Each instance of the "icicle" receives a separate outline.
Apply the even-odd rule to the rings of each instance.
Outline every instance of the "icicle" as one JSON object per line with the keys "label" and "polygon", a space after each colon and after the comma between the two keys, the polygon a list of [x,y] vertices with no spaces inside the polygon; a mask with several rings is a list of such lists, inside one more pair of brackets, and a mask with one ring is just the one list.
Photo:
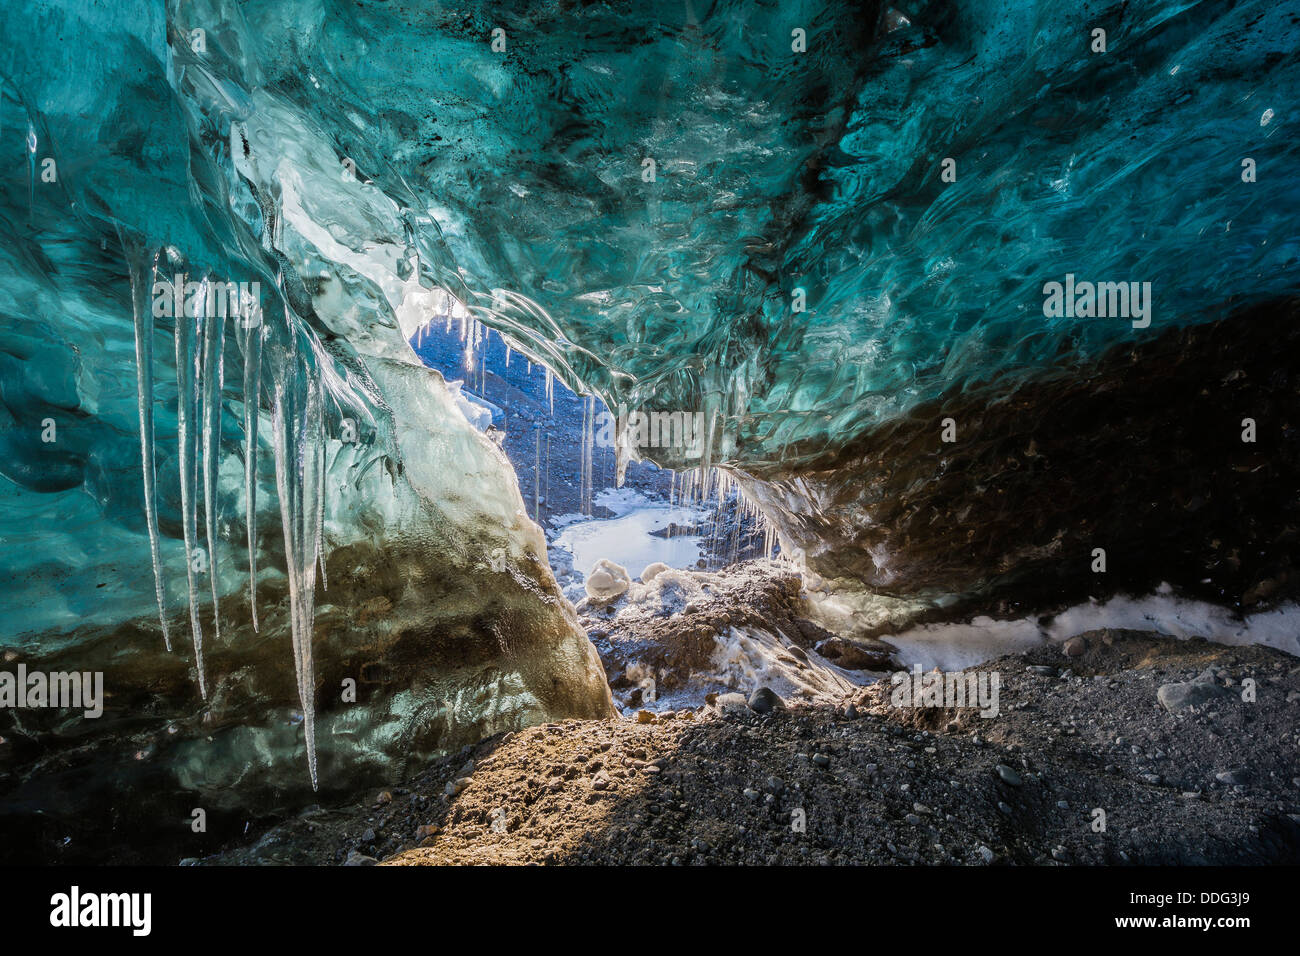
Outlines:
{"label": "icicle", "polygon": [[324,445],[324,405],[323,401],[318,404],[319,420],[316,427],[321,437],[319,476],[315,517],[317,557],[323,591],[328,590],[326,562],[326,544],[324,534],[324,518],[326,497],[327,451]]}
{"label": "icicle", "polygon": [[511,348],[508,342],[505,345],[505,357],[504,364],[507,369],[510,365],[511,353]]}
{"label": "icicle", "polygon": [[588,429],[586,398],[582,399],[582,448],[578,456],[577,503],[578,514],[586,515],[586,433]]}
{"label": "icicle", "polygon": [[595,396],[587,396],[585,404],[585,421],[583,441],[584,484],[583,491],[585,509],[583,514],[591,515],[594,489],[593,461],[595,417]]}
{"label": "icicle", "polygon": [[549,406],[551,416],[554,417],[554,376],[552,371],[548,366],[545,370],[545,391]]}
{"label": "icicle", "polygon": [[534,520],[539,523],[540,509],[540,461],[541,433],[539,425],[535,425],[535,442],[536,446],[535,450],[534,489]]}
{"label": "icicle", "polygon": [[[202,387],[200,392],[202,432],[204,508],[208,557],[207,567],[213,601],[214,638],[220,640],[218,585],[218,554],[216,545],[218,518],[216,503],[217,477],[219,460],[222,399],[224,384],[224,346],[225,324],[223,316],[205,319],[203,331]],[[203,284],[205,306],[212,292],[206,279]]]}
{"label": "icicle", "polygon": [[262,314],[259,306],[255,312],[246,308],[242,317],[245,335],[244,342],[244,376],[243,380],[245,451],[245,512],[249,577],[248,594],[253,632],[259,631],[257,611],[256,521],[258,428],[260,419],[260,386],[262,341],[263,333]]}
{"label": "icicle", "polygon": [[[206,700],[206,678],[203,660],[203,637],[198,611],[195,563],[197,548],[197,523],[195,493],[197,448],[195,443],[194,424],[198,406],[198,370],[196,366],[199,350],[193,346],[199,320],[185,316],[185,309],[176,309],[175,349],[177,382],[178,458],[182,514],[182,529],[186,552],[186,569],[191,627],[195,656],[195,664],[201,696]],[[184,296],[184,287],[175,293],[179,300]],[[183,273],[175,281],[186,283]]]}
{"label": "icicle", "polygon": [[[324,440],[321,424],[319,383],[309,375],[305,386],[299,386],[291,376],[308,373],[294,362],[287,371],[295,388],[295,394],[288,394],[284,379],[276,380],[273,401],[273,426],[276,476],[290,594],[291,631],[299,699],[302,708],[310,774],[314,790],[318,787],[315,738],[314,665],[312,647],[315,575],[318,554],[315,495],[319,492]],[[298,408],[298,387],[306,388],[304,407]]]}
{"label": "icicle", "polygon": [[145,298],[145,289],[152,291],[152,282],[146,287],[145,279],[153,270],[147,272],[138,250],[131,248],[129,252],[137,374],[138,413],[140,433],[145,512],[159,618],[166,649],[172,650],[165,608],[165,592],[161,562],[156,500],[155,435],[153,405],[153,340],[154,328],[150,304]]}

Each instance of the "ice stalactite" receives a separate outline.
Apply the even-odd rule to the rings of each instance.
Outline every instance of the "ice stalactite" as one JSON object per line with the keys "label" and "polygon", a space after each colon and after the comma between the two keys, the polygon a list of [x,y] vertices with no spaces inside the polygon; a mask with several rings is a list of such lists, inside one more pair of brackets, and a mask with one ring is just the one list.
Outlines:
{"label": "ice stalactite", "polygon": [[[218,581],[218,554],[216,543],[219,520],[216,497],[224,381],[224,349],[225,319],[219,314],[204,321],[203,334],[202,382],[200,391],[202,434],[202,470],[207,552],[207,568],[213,600],[213,622],[214,638],[220,640]],[[210,284],[206,279],[203,284],[205,300],[214,293]]]}
{"label": "ice stalactite", "polygon": [[588,415],[588,404],[584,396],[582,403],[583,418],[581,428],[582,443],[580,453],[580,471],[579,490],[580,494],[579,511],[582,515],[587,515],[586,504],[587,472],[586,443],[589,428]]}
{"label": "ice stalactite", "polygon": [[244,405],[243,423],[246,444],[244,467],[246,536],[249,577],[248,592],[252,626],[254,631],[259,631],[257,611],[256,526],[257,464],[262,339],[264,329],[260,306],[254,311],[245,306],[240,323],[243,332],[244,368],[243,383]]}
{"label": "ice stalactite", "polygon": [[315,514],[316,528],[315,532],[318,563],[321,578],[322,590],[328,591],[324,529],[324,519],[326,499],[326,482],[328,471],[328,453],[324,443],[324,402],[320,401],[317,407],[317,432],[320,442],[320,461],[317,469],[318,483]]}
{"label": "ice stalactite", "polygon": [[545,369],[545,392],[549,407],[550,414],[554,416],[554,374],[548,365]]}
{"label": "ice stalactite", "polygon": [[540,476],[541,454],[541,435],[540,424],[536,424],[535,429],[535,455],[534,478],[534,521],[540,521]]}
{"label": "ice stalactite", "polygon": [[283,531],[290,596],[291,633],[299,699],[302,709],[308,763],[313,789],[318,787],[315,739],[315,684],[312,642],[315,605],[315,571],[319,560],[318,511],[317,499],[322,487],[319,473],[323,466],[324,444],[321,386],[314,376],[302,374],[298,356],[291,352],[290,359],[278,368],[273,387],[272,417],[276,480]]}
{"label": "ice stalactite", "polygon": [[160,624],[166,649],[170,652],[172,648],[165,606],[165,593],[158,525],[156,493],[155,434],[153,401],[154,329],[151,304],[146,298],[146,290],[152,289],[152,270],[145,261],[141,251],[132,244],[129,248],[119,232],[119,239],[127,250],[130,268],[137,381],[137,391],[145,513]]}
{"label": "ice stalactite", "polygon": [[593,472],[593,458],[595,415],[595,397],[588,395],[584,400],[583,442],[582,451],[581,506],[582,514],[589,516],[592,512],[592,506],[594,479]]}
{"label": "ice stalactite", "polygon": [[[201,555],[197,542],[196,489],[197,466],[196,421],[198,409],[199,370],[198,363],[200,350],[195,343],[202,319],[187,315],[183,306],[175,310],[175,348],[177,387],[178,466],[182,511],[182,531],[186,554],[186,570],[192,638],[195,654],[195,664],[201,696],[206,700],[207,694],[205,669],[203,659],[203,633],[198,611],[196,565]],[[179,305],[184,298],[185,274],[178,273],[175,280],[182,288],[172,290]],[[198,315],[202,314],[201,308],[191,308]],[[201,565],[208,566],[205,557]]]}

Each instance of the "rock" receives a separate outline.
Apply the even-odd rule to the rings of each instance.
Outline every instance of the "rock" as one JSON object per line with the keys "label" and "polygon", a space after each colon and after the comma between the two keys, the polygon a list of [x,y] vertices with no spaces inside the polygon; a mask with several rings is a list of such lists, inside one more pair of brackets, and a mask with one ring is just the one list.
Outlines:
{"label": "rock", "polygon": [[646,710],[640,710],[637,714],[637,724],[652,724],[655,720],[655,715],[653,712]]}
{"label": "rock", "polygon": [[432,824],[426,824],[418,827],[415,832],[415,836],[418,841],[422,841],[435,836],[439,831],[439,827]]}
{"label": "rock", "polygon": [[1063,644],[1063,651],[1066,656],[1073,658],[1082,656],[1086,651],[1086,641],[1081,637],[1076,636],[1069,639]]}
{"label": "rock", "polygon": [[1242,786],[1247,784],[1250,778],[1248,772],[1242,768],[1233,768],[1226,771],[1222,772],[1216,774],[1216,780],[1223,784],[1231,786]]}
{"label": "rock", "polygon": [[1021,776],[1012,768],[1004,764],[998,764],[995,769],[997,774],[1001,780],[1011,786],[1017,787],[1021,786],[1023,782]]}
{"label": "rock", "polygon": [[1211,682],[1198,679],[1192,682],[1163,684],[1158,690],[1157,697],[1160,704],[1170,713],[1175,713],[1187,707],[1199,705],[1233,696],[1229,691]]}
{"label": "rock", "polygon": [[764,714],[783,707],[784,703],[778,694],[766,687],[759,687],[749,696],[748,707],[756,713]]}
{"label": "rock", "polygon": [[721,714],[734,714],[747,712],[749,708],[747,699],[742,695],[734,692],[720,695],[716,698],[715,705]]}
{"label": "rock", "polygon": [[1056,675],[1056,668],[1051,666],[1043,665],[1032,665],[1027,668],[1028,672],[1039,676],[1052,677]]}
{"label": "rock", "polygon": [[817,753],[812,756],[812,761],[816,766],[823,767],[828,767],[830,763],[830,759],[829,756],[823,753]]}
{"label": "rock", "polygon": [[610,776],[602,769],[595,774],[591,782],[591,789],[598,791],[602,791],[608,788],[610,784]]}
{"label": "rock", "polygon": [[981,860],[986,864],[990,864],[993,862],[995,857],[993,851],[987,846],[982,845],[978,847],[977,852]]}
{"label": "rock", "polygon": [[896,648],[882,641],[874,640],[851,641],[838,637],[830,637],[817,644],[815,648],[820,655],[835,662],[838,666],[850,670],[892,670],[898,668],[895,659]]}
{"label": "rock", "polygon": [[355,850],[350,851],[346,860],[343,865],[346,866],[372,866],[377,865],[378,860],[373,857],[363,854]]}
{"label": "rock", "polygon": [[452,797],[456,796],[468,787],[472,782],[471,778],[462,777],[448,782],[444,788],[444,792],[447,796]]}
{"label": "rock", "polygon": [[661,562],[654,562],[647,566],[643,571],[640,579],[642,583],[649,584],[656,577],[664,571],[670,570],[669,566]]}
{"label": "rock", "polygon": [[606,559],[599,559],[593,567],[592,571],[586,578],[585,589],[589,599],[595,604],[608,604],[623,595],[628,589],[631,583],[631,578],[625,568]]}

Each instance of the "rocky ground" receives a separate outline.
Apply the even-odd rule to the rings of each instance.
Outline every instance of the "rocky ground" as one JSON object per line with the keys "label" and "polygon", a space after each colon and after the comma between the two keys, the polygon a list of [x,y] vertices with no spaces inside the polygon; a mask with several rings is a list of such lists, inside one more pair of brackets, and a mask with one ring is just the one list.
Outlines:
{"label": "rocky ground", "polygon": [[[709,598],[663,616],[645,601],[610,616],[596,640],[628,716],[617,721],[567,721],[494,737],[428,767],[402,788],[366,793],[348,806],[312,809],[207,862],[425,865],[481,863],[722,864],[809,863],[940,864],[1208,864],[1300,862],[1299,660],[1272,649],[1232,647],[1129,631],[1096,631],[982,664],[978,671],[1000,675],[999,714],[985,719],[974,709],[894,707],[889,680],[867,683],[882,674],[833,663],[872,666],[879,658],[826,657],[828,635],[796,617],[797,602],[780,574],[752,574],[732,591],[711,586]],[[705,666],[711,631],[722,648],[751,622],[720,619],[743,605],[776,635],[781,668],[821,672],[787,684],[784,698],[768,688],[746,698],[729,689],[726,668]],[[655,674],[701,674],[716,683],[697,706],[640,710],[628,696],[629,641],[656,660]]]}

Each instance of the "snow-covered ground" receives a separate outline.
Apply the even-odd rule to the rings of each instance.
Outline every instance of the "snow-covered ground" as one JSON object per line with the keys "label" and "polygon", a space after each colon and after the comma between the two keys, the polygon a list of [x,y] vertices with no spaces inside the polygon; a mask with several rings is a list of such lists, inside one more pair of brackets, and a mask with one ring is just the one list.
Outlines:
{"label": "snow-covered ground", "polygon": [[1218,643],[1239,646],[1259,643],[1300,657],[1300,608],[1291,605],[1240,617],[1227,608],[1175,596],[1162,588],[1161,592],[1139,598],[1118,595],[1106,601],[1077,605],[1056,615],[1044,626],[1034,617],[1006,620],[977,617],[966,623],[923,625],[883,638],[900,649],[899,659],[909,666],[919,664],[925,669],[955,670],[973,666],[991,658],[1049,642],[1058,643],[1083,632],[1104,628],[1141,630],[1163,634],[1179,639],[1202,638]]}
{"label": "snow-covered ground", "polygon": [[677,569],[693,568],[701,556],[701,538],[694,535],[663,537],[651,533],[667,528],[669,524],[692,525],[706,517],[705,508],[674,506],[651,500],[635,490],[609,488],[595,494],[594,503],[615,513],[614,518],[594,519],[575,514],[560,515],[552,520],[553,529],[550,533],[552,547],[566,549],[573,557],[573,570],[584,578],[599,559],[606,559],[624,567],[633,578],[638,578],[647,566],[658,561]]}

